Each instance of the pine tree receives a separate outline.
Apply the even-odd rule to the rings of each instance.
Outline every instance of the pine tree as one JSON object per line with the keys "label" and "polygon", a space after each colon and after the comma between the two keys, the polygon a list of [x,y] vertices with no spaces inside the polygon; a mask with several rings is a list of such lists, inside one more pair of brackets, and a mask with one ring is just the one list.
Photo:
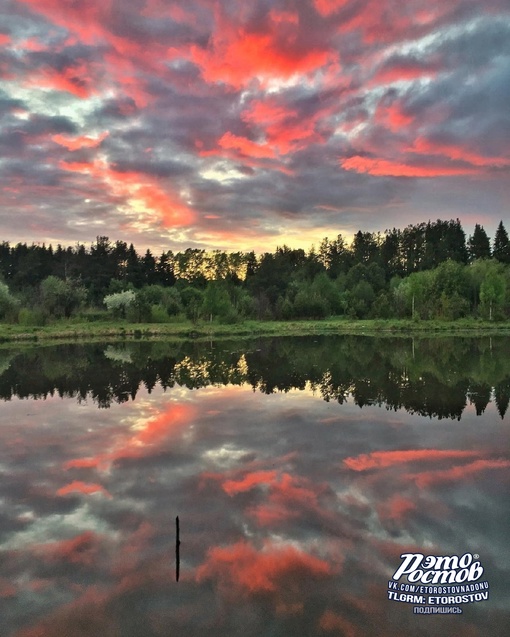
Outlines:
{"label": "pine tree", "polygon": [[493,257],[499,261],[506,264],[510,264],[510,243],[509,239],[508,234],[504,226],[502,221],[500,221],[496,233],[494,241]]}
{"label": "pine tree", "polygon": [[140,261],[141,270],[143,279],[145,283],[151,285],[157,283],[156,264],[156,260],[149,249],[147,249],[145,255]]}
{"label": "pine tree", "polygon": [[483,227],[476,223],[473,235],[469,238],[468,245],[469,261],[473,261],[476,259],[489,259],[491,255],[490,241]]}
{"label": "pine tree", "polygon": [[507,411],[510,401],[510,382],[504,381],[499,384],[495,386],[495,400],[497,409],[500,416],[503,419]]}
{"label": "pine tree", "polygon": [[131,243],[127,250],[126,267],[126,280],[134,285],[135,288],[140,288],[144,282],[143,270],[141,261],[134,247],[133,243]]}

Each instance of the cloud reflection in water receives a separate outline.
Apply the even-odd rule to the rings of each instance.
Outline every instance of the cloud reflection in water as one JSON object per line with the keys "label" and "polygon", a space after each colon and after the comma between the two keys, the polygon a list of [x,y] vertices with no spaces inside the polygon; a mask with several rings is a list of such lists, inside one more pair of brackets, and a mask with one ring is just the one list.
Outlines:
{"label": "cloud reflection in water", "polygon": [[[13,399],[2,406],[3,420],[0,429],[2,481],[0,602],[5,633],[16,637],[155,636],[172,634],[249,635],[504,635],[508,621],[507,599],[510,562],[506,533],[509,482],[508,427],[491,402],[480,419],[469,406],[459,420],[442,420],[376,407],[325,401],[311,389],[268,394],[254,393],[249,384],[187,388],[176,385],[164,392],[160,386],[139,390],[136,400],[98,410],[96,405],[59,397],[41,401]],[[491,586],[490,601],[464,606],[464,614],[454,618],[413,616],[411,605],[387,601],[387,582],[407,551],[442,555],[479,553]],[[181,519],[181,579],[175,584],[175,515]]]}

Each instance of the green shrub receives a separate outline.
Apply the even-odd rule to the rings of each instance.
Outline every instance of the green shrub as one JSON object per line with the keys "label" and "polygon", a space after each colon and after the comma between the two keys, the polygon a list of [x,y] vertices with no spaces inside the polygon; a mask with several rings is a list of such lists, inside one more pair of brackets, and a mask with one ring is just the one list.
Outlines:
{"label": "green shrub", "polygon": [[129,310],[131,310],[135,302],[136,294],[131,290],[121,292],[112,294],[105,296],[104,303],[109,311],[110,311],[115,318],[126,318]]}
{"label": "green shrub", "polygon": [[78,321],[91,322],[96,322],[108,320],[109,316],[108,313],[102,310],[91,308],[88,309],[85,309],[80,312],[78,316]]}
{"label": "green shrub", "polygon": [[151,310],[150,323],[168,323],[170,318],[166,309],[160,305],[152,305]]}
{"label": "green shrub", "polygon": [[42,326],[46,325],[47,319],[45,314],[40,310],[33,310],[26,308],[21,308],[18,313],[18,324],[25,326]]}
{"label": "green shrub", "polygon": [[239,314],[234,307],[229,307],[226,311],[220,318],[220,324],[234,324],[240,322],[241,318]]}

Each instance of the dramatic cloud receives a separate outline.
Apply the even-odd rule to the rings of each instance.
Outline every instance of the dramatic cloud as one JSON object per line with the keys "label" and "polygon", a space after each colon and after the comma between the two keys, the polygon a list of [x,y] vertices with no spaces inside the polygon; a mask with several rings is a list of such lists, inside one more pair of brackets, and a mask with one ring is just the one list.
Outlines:
{"label": "dramatic cloud", "polygon": [[[97,456],[88,458],[76,458],[66,462],[64,468],[68,469],[79,468],[97,468],[103,470],[108,468],[112,463],[131,458],[138,458],[150,455],[155,448],[165,444],[174,437],[181,435],[188,426],[195,413],[190,406],[170,403],[163,412],[133,427],[133,432],[126,436],[121,437],[111,445],[109,449],[101,451]],[[81,482],[73,482],[58,490],[58,495],[63,495],[75,491],[79,491],[83,493],[90,493],[99,491],[107,493],[100,485],[92,484],[85,484]]]}
{"label": "dramatic cloud", "polygon": [[[138,248],[181,250],[190,247],[263,250],[285,243],[306,248],[326,237],[457,215],[471,233],[478,209],[484,211],[484,226],[493,236],[498,222],[508,214],[510,155],[510,9],[504,0],[431,1],[357,0],[256,1],[252,3],[155,0],[127,3],[117,0],[64,3],[55,0],[21,0],[3,9],[0,39],[0,200],[4,241],[91,242],[98,234],[133,243]],[[384,209],[384,223],[377,216]]]}

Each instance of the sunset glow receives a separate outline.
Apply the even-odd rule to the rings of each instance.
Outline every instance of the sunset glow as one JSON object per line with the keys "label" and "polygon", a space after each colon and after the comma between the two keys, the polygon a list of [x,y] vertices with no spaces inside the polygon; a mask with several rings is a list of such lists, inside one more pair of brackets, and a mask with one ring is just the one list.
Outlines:
{"label": "sunset glow", "polygon": [[138,250],[184,250],[188,248],[265,251],[285,244],[306,249],[326,236],[353,235],[357,230],[378,231],[437,218],[459,218],[470,233],[481,210],[487,232],[492,236],[500,219],[508,216],[510,193],[510,90],[510,8],[504,0],[437,1],[415,0],[404,5],[393,0],[333,0],[222,2],[152,0],[139,4],[115,0],[74,3],[51,0],[21,0],[5,8],[0,27],[0,116],[2,240],[70,245],[92,242],[98,234],[135,244]]}

